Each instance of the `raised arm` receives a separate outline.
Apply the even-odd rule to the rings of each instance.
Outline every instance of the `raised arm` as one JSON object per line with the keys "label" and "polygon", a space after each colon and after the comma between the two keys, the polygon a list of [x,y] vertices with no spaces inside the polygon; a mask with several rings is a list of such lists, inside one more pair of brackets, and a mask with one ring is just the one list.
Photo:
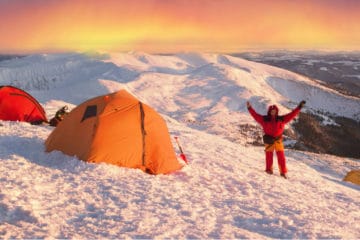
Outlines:
{"label": "raised arm", "polygon": [[283,119],[283,120],[285,124],[289,122],[297,116],[306,102],[304,101],[305,100],[301,101],[297,107],[289,113],[283,116],[282,115]]}
{"label": "raised arm", "polygon": [[249,102],[247,102],[247,106],[248,110],[251,115],[259,124],[263,125],[264,121],[263,116],[259,114],[254,110]]}

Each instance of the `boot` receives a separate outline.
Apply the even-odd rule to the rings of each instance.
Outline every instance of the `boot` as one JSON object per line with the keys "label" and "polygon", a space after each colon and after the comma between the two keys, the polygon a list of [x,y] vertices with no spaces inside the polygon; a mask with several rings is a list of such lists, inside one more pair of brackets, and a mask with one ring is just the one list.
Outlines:
{"label": "boot", "polygon": [[280,176],[286,179],[288,179],[287,175],[285,173],[281,173]]}

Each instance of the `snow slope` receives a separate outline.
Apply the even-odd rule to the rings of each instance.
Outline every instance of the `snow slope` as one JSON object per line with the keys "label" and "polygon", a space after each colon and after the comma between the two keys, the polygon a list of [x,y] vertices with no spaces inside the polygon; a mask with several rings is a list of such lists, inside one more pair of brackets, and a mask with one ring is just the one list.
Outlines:
{"label": "snow slope", "polygon": [[169,175],[151,176],[138,170],[122,168],[104,164],[88,164],[58,152],[44,153],[44,141],[53,129],[48,126],[33,126],[26,123],[2,122],[0,136],[0,234],[2,238],[181,238],[360,238],[360,187],[341,180],[349,170],[360,168],[359,160],[290,150],[286,151],[290,178],[286,181],[277,175],[271,176],[264,174],[263,148],[245,144],[247,140],[241,138],[238,132],[239,122],[256,126],[244,106],[248,99],[259,112],[264,112],[269,103],[279,104],[281,112],[291,110],[302,98],[307,100],[307,110],[312,111],[320,110],[356,119],[360,118],[359,99],[345,96],[315,83],[306,78],[287,71],[225,55],[190,53],[165,56],[133,52],[126,53],[87,55],[73,53],[49,55],[35,55],[13,60],[0,62],[0,84],[14,84],[29,91],[45,108],[50,119],[58,108],[66,104],[71,108],[91,97],[124,88],[161,113],[167,122],[171,136],[179,136],[190,163],[180,171]]}
{"label": "snow slope", "polygon": [[166,56],[160,56],[134,52],[128,53],[86,55],[73,53],[53,55],[35,55],[11,61],[0,62],[0,83],[14,85],[29,91],[48,108],[52,108],[51,101],[61,101],[76,105],[91,97],[124,88],[151,105],[161,113],[186,123],[188,126],[226,137],[231,140],[243,143],[247,142],[247,135],[239,135],[239,124],[254,124],[246,109],[246,100],[251,101],[258,112],[265,112],[268,104],[276,104],[280,106],[280,111],[284,113],[295,107],[303,99],[307,100],[307,110],[328,113],[360,120],[360,98],[346,96],[318,84],[302,76],[277,68],[225,55],[211,54],[188,53]]}

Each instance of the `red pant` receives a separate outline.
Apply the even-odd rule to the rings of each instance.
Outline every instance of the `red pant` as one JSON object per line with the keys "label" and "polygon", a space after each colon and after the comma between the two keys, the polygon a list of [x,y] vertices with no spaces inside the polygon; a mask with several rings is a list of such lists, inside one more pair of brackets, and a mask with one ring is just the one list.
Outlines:
{"label": "red pant", "polygon": [[281,174],[283,174],[287,173],[286,162],[284,151],[284,147],[282,141],[282,139],[281,139],[277,141],[272,145],[265,145],[266,163],[266,171],[272,171],[273,169],[273,152],[276,151],[277,158],[278,162],[279,169]]}

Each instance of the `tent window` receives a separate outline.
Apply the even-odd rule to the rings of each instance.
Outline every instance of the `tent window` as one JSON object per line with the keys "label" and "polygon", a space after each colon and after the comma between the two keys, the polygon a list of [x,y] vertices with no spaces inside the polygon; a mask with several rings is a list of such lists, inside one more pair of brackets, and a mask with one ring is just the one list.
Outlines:
{"label": "tent window", "polygon": [[87,107],[83,115],[81,122],[82,122],[87,119],[93,117],[95,117],[97,114],[97,106],[95,105],[90,105],[92,106],[87,106]]}

